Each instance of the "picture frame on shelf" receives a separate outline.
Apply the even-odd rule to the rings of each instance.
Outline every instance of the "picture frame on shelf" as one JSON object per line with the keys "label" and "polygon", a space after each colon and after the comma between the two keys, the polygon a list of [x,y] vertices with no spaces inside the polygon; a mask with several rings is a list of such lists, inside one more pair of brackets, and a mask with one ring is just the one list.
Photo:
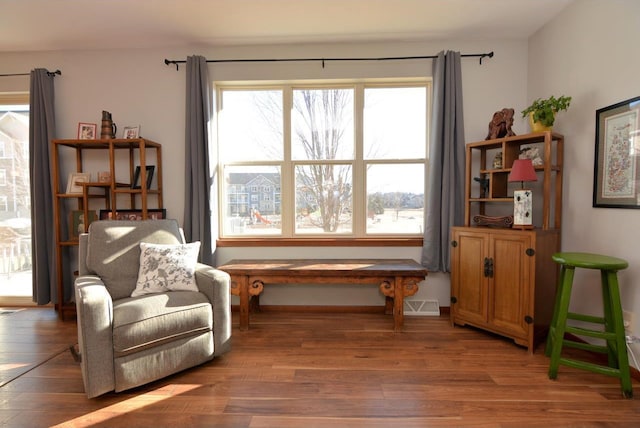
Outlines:
{"label": "picture frame on shelf", "polygon": [[139,138],[139,136],[140,126],[127,126],[129,127],[124,127],[123,132],[123,138],[126,139],[130,139]]}
{"label": "picture frame on shelf", "polygon": [[98,182],[103,183],[109,183],[111,180],[111,175],[110,171],[101,171],[97,173]]}
{"label": "picture frame on shelf", "polygon": [[[142,209],[130,209],[116,210],[115,214],[110,210],[103,210],[100,210],[99,220],[133,220],[138,221],[143,220]],[[149,220],[157,220],[166,218],[166,209],[147,209],[147,216]]]}
{"label": "picture frame on shelf", "polygon": [[[131,185],[131,189],[141,189],[141,184],[140,182],[141,178],[141,167],[136,165],[133,181]],[[155,165],[145,165],[146,173],[146,189],[150,189],[155,169]]]}
{"label": "picture frame on shelf", "polygon": [[596,130],[593,199],[593,207],[620,208],[627,208],[636,209],[640,208],[640,167],[639,163],[640,153],[640,97],[636,97],[596,110]]}
{"label": "picture frame on shelf", "polygon": [[88,221],[85,221],[84,214],[84,210],[73,210],[70,214],[70,224],[69,233],[71,240],[78,240],[81,233],[85,233],[85,224],[88,229],[89,224],[98,219],[96,211],[90,210],[88,212]]}
{"label": "picture frame on shelf", "polygon": [[81,183],[88,182],[90,181],[90,173],[77,172],[75,173],[70,173],[68,177],[66,192],[68,194],[76,194],[80,195],[83,193],[83,189]]}
{"label": "picture frame on shelf", "polygon": [[96,139],[97,124],[93,123],[87,123],[79,122],[78,127],[77,139],[82,140],[92,140]]}

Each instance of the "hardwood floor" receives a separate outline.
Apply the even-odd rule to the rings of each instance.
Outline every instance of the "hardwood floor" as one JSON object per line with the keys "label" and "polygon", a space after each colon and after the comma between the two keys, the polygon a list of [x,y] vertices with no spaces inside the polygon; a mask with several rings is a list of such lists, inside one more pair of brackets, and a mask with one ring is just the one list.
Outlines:
{"label": "hardwood floor", "polygon": [[218,427],[437,427],[470,426],[479,427],[640,426],[640,388],[634,379],[635,400],[623,400],[617,379],[561,366],[557,381],[547,379],[548,362],[541,345],[533,355],[510,341],[478,330],[450,326],[448,317],[405,317],[405,332],[393,334],[393,318],[379,313],[295,313],[265,312],[252,315],[250,331],[239,332],[237,316],[234,312],[233,351],[212,362],[131,391],[88,400],[84,395],[80,370],[67,348],[76,342],[75,322],[58,320],[53,309],[26,309],[11,315],[0,315],[0,427]]}

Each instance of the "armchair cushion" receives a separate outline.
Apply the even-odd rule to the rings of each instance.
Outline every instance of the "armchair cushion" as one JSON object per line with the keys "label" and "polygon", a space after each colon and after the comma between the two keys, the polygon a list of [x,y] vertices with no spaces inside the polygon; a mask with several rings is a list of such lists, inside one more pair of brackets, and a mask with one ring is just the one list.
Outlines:
{"label": "armchair cushion", "polygon": [[146,294],[159,293],[170,291],[198,291],[195,278],[195,270],[201,242],[196,242],[185,244],[171,245],[153,244],[142,242],[140,246],[140,265],[136,287],[130,296],[134,297]]}
{"label": "armchair cushion", "polygon": [[112,299],[130,297],[135,287],[139,271],[140,249],[140,242],[163,244],[183,244],[182,236],[178,224],[175,220],[154,220],[152,221],[100,221],[92,222],[89,228],[86,265],[90,273],[94,273],[102,279]]}
{"label": "armchair cushion", "polygon": [[178,291],[150,295],[140,298],[127,298],[114,302],[113,313],[113,350],[116,358],[139,352],[184,338],[195,337],[213,329],[213,320],[210,302],[204,294],[197,292],[182,292]]}

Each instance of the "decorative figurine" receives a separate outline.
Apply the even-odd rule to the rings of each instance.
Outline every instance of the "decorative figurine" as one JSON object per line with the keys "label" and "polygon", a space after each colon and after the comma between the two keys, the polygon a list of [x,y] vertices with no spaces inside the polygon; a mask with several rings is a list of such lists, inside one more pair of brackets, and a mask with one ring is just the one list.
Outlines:
{"label": "decorative figurine", "polygon": [[517,135],[513,132],[512,127],[514,120],[514,108],[503,108],[503,109],[494,113],[493,117],[488,126],[488,134],[485,140],[513,136]]}
{"label": "decorative figurine", "polygon": [[494,157],[493,164],[493,169],[502,169],[502,152],[500,152]]}

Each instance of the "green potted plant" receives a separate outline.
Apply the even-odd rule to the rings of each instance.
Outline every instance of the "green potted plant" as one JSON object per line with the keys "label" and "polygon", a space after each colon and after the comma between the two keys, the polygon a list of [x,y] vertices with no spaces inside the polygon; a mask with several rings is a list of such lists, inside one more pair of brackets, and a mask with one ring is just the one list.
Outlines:
{"label": "green potted plant", "polygon": [[558,99],[553,96],[547,99],[538,98],[528,107],[522,111],[522,117],[529,116],[530,123],[532,132],[539,132],[547,130],[551,130],[555,120],[555,114],[560,111],[567,110],[571,101],[571,97],[561,96]]}

